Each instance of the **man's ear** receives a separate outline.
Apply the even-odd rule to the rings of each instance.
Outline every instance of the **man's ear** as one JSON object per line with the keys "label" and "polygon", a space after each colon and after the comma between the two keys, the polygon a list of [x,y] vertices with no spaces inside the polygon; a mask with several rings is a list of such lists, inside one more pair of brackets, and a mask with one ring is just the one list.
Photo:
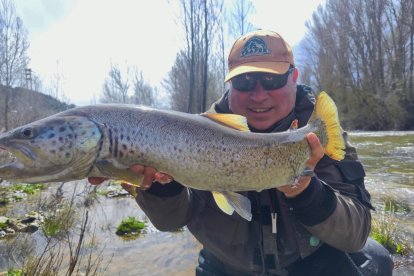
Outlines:
{"label": "man's ear", "polygon": [[293,80],[296,84],[299,74],[299,72],[297,68],[295,68],[295,70],[293,74]]}

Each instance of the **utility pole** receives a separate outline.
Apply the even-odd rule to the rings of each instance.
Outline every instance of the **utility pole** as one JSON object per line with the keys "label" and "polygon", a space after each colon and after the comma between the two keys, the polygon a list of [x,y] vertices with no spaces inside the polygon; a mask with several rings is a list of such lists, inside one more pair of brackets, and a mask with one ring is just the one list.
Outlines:
{"label": "utility pole", "polygon": [[25,68],[25,74],[26,88],[32,90],[32,70],[29,68]]}

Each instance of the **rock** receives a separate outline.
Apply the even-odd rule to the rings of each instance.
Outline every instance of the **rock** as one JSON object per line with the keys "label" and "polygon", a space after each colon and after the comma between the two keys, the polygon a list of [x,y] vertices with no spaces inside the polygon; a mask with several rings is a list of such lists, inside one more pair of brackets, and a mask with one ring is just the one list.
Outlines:
{"label": "rock", "polygon": [[44,222],[44,216],[40,213],[33,211],[32,211],[25,215],[25,218],[20,221],[21,222],[26,224],[31,223],[35,221],[42,223]]}
{"label": "rock", "polygon": [[4,216],[0,216],[0,225],[3,224],[7,224],[9,220],[9,218]]}
{"label": "rock", "polygon": [[35,222],[33,223],[32,223],[26,226],[26,229],[25,227],[24,232],[34,233],[35,232],[39,229],[40,226]]}
{"label": "rock", "polygon": [[8,227],[4,230],[7,235],[12,235],[16,234],[16,230],[15,232],[12,228]]}

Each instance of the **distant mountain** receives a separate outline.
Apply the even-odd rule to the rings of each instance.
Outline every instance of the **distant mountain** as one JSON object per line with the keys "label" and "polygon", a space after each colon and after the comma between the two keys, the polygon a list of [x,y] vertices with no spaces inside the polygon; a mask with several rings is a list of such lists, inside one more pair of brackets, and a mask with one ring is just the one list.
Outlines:
{"label": "distant mountain", "polygon": [[[39,92],[18,87],[14,88],[0,85],[0,132],[5,129],[6,121],[5,123],[6,113],[5,115],[7,109],[7,113],[8,129],[11,129],[45,117],[75,107],[75,105],[64,103],[51,96],[43,94]],[[9,94],[8,99],[8,107],[6,104],[7,93]]]}

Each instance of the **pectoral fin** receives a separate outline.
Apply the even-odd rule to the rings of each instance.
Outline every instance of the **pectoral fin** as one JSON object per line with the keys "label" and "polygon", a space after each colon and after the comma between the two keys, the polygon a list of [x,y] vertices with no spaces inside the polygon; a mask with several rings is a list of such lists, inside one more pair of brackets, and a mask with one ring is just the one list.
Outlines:
{"label": "pectoral fin", "polygon": [[228,215],[232,215],[235,210],[240,216],[249,221],[251,221],[252,217],[251,210],[250,200],[246,197],[240,194],[233,192],[212,192],[216,203],[220,209]]}
{"label": "pectoral fin", "polygon": [[131,171],[127,168],[124,169],[116,167],[111,161],[107,160],[102,160],[98,162],[95,162],[95,165],[101,173],[109,177],[110,178],[120,180],[120,182],[118,183],[126,182],[130,183],[135,186],[140,186],[142,182],[143,178],[143,176],[141,176]]}

